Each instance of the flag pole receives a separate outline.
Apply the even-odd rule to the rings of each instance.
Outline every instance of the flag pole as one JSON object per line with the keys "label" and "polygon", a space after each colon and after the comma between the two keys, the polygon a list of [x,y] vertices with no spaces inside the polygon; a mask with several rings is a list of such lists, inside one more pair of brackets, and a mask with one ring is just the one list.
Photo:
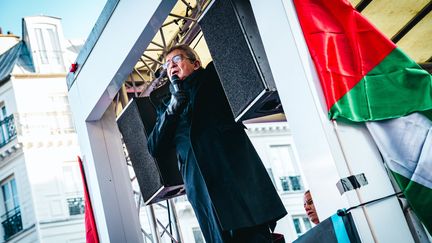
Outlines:
{"label": "flag pole", "polygon": [[[343,158],[348,170],[349,176],[354,175],[350,165],[349,165],[347,157],[343,146],[341,140],[338,129],[338,127],[337,123],[335,119],[330,120],[332,121],[333,126],[336,136],[338,143],[342,153]],[[378,242],[376,236],[375,232],[371,224],[369,215],[364,206],[360,206],[363,212],[372,236],[374,241],[374,242]],[[365,203],[364,202],[358,190],[360,189],[356,188],[355,187],[355,191],[361,205],[362,204]]]}

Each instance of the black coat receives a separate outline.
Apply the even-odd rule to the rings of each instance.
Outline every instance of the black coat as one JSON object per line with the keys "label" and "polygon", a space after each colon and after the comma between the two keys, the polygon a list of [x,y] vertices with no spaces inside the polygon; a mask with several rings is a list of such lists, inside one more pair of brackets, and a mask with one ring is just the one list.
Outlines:
{"label": "black coat", "polygon": [[[224,230],[229,230],[247,227],[273,222],[283,217],[287,213],[271,181],[263,164],[246,134],[243,125],[235,122],[227,100],[213,65],[209,65],[206,69],[197,70],[198,74],[194,77],[199,82],[196,95],[192,107],[192,112],[190,136],[192,148],[199,168],[204,179],[217,215]],[[159,103],[158,116],[155,127],[149,137],[149,151],[155,156],[165,151],[168,146],[174,146],[173,142],[177,117],[165,114],[167,101]]]}

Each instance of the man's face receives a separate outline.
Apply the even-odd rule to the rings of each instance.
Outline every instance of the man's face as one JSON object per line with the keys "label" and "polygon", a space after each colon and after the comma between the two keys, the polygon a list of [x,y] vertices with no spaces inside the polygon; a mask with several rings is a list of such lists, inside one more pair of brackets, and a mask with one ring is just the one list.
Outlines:
{"label": "man's face", "polygon": [[319,223],[319,219],[311,196],[310,192],[306,192],[304,196],[304,208],[309,218],[314,224],[318,224]]}
{"label": "man's face", "polygon": [[[178,76],[180,80],[183,80],[191,74],[191,73],[199,68],[199,61],[193,61],[193,62],[189,59],[187,57],[184,51],[176,49],[168,54],[166,57],[166,61],[170,63],[169,64],[167,68],[167,72],[169,77],[176,75]],[[177,56],[179,55],[181,56],[181,60],[179,62],[175,63],[172,59],[173,57]]]}

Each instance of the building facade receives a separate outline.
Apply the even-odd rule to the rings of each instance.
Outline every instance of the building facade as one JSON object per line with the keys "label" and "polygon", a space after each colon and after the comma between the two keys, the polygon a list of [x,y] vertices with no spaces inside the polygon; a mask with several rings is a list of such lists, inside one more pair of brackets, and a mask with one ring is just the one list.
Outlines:
{"label": "building facade", "polygon": [[77,55],[82,41],[64,41],[60,19],[46,16],[24,17],[22,39],[12,35],[0,35],[0,64],[1,68],[0,75],[0,122],[1,126],[0,137],[0,211],[2,226],[0,230],[0,242],[85,242],[83,189],[77,159],[80,152],[68,102],[65,79],[67,68]]}

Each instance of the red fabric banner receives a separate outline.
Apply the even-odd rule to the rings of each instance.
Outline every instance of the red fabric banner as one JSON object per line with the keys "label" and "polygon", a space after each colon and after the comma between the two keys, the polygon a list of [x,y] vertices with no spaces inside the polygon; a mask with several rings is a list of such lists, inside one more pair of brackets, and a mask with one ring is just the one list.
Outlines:
{"label": "red fabric banner", "polygon": [[78,160],[82,177],[83,185],[84,189],[85,205],[85,220],[86,238],[86,242],[89,243],[99,243],[99,241],[96,224],[95,221],[91,203],[89,195],[88,188],[85,175],[83,164],[79,156],[78,155]]}
{"label": "red fabric banner", "polygon": [[329,109],[343,96],[353,88],[364,76],[384,59],[396,46],[359,13],[355,10],[347,0],[294,0],[296,11],[311,55],[317,70],[327,103]]}

